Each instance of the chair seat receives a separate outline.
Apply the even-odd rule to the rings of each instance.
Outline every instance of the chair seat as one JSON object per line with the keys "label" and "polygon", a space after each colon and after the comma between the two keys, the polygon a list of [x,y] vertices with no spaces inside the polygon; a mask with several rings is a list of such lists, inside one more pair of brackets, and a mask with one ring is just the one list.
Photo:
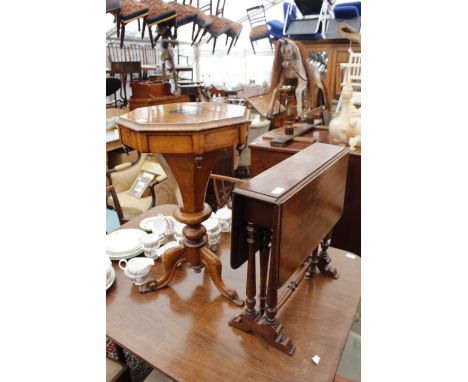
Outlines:
{"label": "chair seat", "polygon": [[175,2],[177,1],[173,1],[168,3],[170,5],[175,8],[177,13],[176,18],[176,22],[177,26],[181,26],[191,22],[195,20],[197,17],[198,12],[193,8],[195,7],[189,7],[182,4]]}
{"label": "chair seat", "polygon": [[214,38],[216,38],[223,34],[228,32],[231,28],[231,22],[230,20],[212,15],[211,17],[213,21],[209,26],[207,30]]}
{"label": "chair seat", "polygon": [[[139,198],[130,195],[129,190],[124,191],[116,194],[120,203],[122,211],[124,216],[129,217],[134,217],[140,215],[151,207],[152,197],[150,196]],[[108,205],[115,208],[112,198],[108,198]]]}
{"label": "chair seat", "polygon": [[249,37],[251,41],[254,41],[269,37],[269,29],[267,24],[262,24],[264,25],[259,25],[252,28],[250,32]]}
{"label": "chair seat", "polygon": [[144,4],[149,8],[149,12],[146,18],[147,24],[151,25],[177,17],[176,16],[176,10],[170,5],[161,0],[143,0]]}
{"label": "chair seat", "polygon": [[120,373],[121,373],[124,368],[123,367],[120,363],[106,357],[106,382],[110,382]]}
{"label": "chair seat", "polygon": [[229,31],[225,33],[230,37],[235,38],[240,35],[241,32],[243,27],[242,24],[229,20],[231,25],[231,27]]}
{"label": "chair seat", "polygon": [[135,18],[144,16],[148,13],[149,9],[144,3],[138,2],[134,0],[122,0],[121,5],[121,10],[120,12],[122,21],[129,21]]}

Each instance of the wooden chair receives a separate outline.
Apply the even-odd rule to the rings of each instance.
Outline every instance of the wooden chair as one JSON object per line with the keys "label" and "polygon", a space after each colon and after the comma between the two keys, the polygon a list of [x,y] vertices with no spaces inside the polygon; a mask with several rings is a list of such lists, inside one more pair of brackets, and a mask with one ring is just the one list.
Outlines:
{"label": "wooden chair", "polygon": [[144,3],[134,0],[121,0],[121,6],[120,11],[116,14],[117,26],[117,37],[120,33],[120,47],[123,48],[123,46],[125,35],[125,26],[132,21],[138,20],[147,16],[150,9],[146,7]]}
{"label": "wooden chair", "polygon": [[228,55],[233,45],[235,46],[240,35],[243,27],[242,24],[234,22],[235,21],[230,21],[231,25],[231,27],[227,33],[226,31],[226,45],[227,45],[229,37],[231,37],[231,43],[228,49],[227,54]]}
{"label": "wooden chair", "polygon": [[146,27],[148,27],[149,36],[152,48],[154,48],[157,41],[160,36],[160,33],[157,34],[156,38],[153,39],[153,34],[151,29],[154,25],[158,27],[161,24],[173,23],[175,28],[175,23],[177,12],[175,8],[161,0],[142,0],[149,10],[148,14],[146,16],[143,20],[143,24],[141,37],[143,40]]}
{"label": "wooden chair", "polygon": [[125,218],[123,214],[122,209],[113,185],[110,185],[106,187],[106,198],[107,200],[110,196],[111,197],[113,202],[113,206],[118,216],[119,221],[120,225],[124,224],[124,223],[128,222],[129,219]]}
{"label": "wooden chair", "polygon": [[[205,29],[213,22],[213,18],[209,16],[213,14],[212,0],[210,0],[206,3],[204,5],[200,5],[200,1],[197,0],[197,6],[196,8],[191,5],[189,5],[197,10],[197,18],[193,21],[192,36],[192,45],[194,44],[198,37],[201,30]],[[195,29],[197,26],[197,31],[195,35]]]}
{"label": "wooden chair", "polygon": [[[199,42],[200,43],[205,35],[208,33],[211,35],[207,42],[208,44],[212,39],[214,40],[212,53],[214,54],[216,46],[217,38],[224,34],[229,34],[234,26],[235,30],[231,36],[237,35],[233,38],[236,39],[240,33],[242,26],[235,26],[238,24],[224,17],[224,12],[225,4],[226,0],[218,0],[215,14],[210,16],[211,22],[204,30]],[[224,3],[220,7],[221,1]]]}
{"label": "wooden chair", "polygon": [[153,71],[155,75],[157,73],[156,72],[159,67],[158,63],[157,65],[157,60],[156,49],[148,45],[146,45],[143,49],[144,53],[143,58],[142,68],[143,72],[143,77],[146,78],[148,77],[148,72]]}
{"label": "wooden chair", "polygon": [[[174,39],[177,39],[177,33],[178,28],[191,23],[194,23],[198,15],[198,11],[192,6],[190,6],[192,2],[191,0],[189,5],[185,4],[186,0],[183,0],[183,3],[179,3],[176,1],[172,1],[168,3],[170,5],[175,8],[177,13],[176,18],[175,28],[174,35]],[[193,29],[192,32],[193,34]]]}
{"label": "wooden chair", "polygon": [[270,34],[268,26],[266,20],[265,10],[263,5],[260,5],[249,8],[246,10],[248,19],[251,27],[249,37],[252,47],[254,54],[256,54],[253,42],[263,39],[268,38],[272,51],[273,47],[270,38]]}
{"label": "wooden chair", "polygon": [[231,209],[231,198],[232,192],[236,185],[242,185],[247,183],[247,180],[240,179],[216,174],[211,174],[210,178],[213,182],[213,187],[215,196],[215,200],[217,209],[221,208],[227,204]]}

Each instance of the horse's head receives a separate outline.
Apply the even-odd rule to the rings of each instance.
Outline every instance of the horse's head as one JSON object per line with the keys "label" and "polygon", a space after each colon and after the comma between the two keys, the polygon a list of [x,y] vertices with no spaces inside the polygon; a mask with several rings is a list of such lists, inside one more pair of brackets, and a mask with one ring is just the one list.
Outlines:
{"label": "horse's head", "polygon": [[282,57],[283,55],[283,59],[282,66],[285,68],[289,68],[293,66],[295,61],[300,57],[297,54],[297,47],[291,40],[285,39],[280,39],[278,42],[280,46]]}

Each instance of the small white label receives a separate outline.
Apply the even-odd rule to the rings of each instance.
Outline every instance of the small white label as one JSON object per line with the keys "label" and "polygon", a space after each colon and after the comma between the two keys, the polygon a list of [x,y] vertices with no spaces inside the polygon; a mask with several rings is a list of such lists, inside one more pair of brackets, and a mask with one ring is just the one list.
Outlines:
{"label": "small white label", "polygon": [[136,122],[141,123],[143,123],[148,122],[144,119],[137,119]]}
{"label": "small white label", "polygon": [[281,187],[276,187],[275,189],[271,191],[272,194],[277,195],[278,195],[284,192],[285,189]]}
{"label": "small white label", "polygon": [[316,356],[312,357],[312,361],[317,365],[318,365],[320,361],[320,357],[318,355],[314,355]]}
{"label": "small white label", "polygon": [[349,253],[348,254],[347,252],[346,257],[354,260],[356,257],[357,256]]}

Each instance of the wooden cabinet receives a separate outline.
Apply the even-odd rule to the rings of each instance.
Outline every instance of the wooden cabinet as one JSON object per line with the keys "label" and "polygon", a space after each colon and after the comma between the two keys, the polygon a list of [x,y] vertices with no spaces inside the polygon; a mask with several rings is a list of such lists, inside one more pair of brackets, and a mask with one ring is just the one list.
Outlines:
{"label": "wooden cabinet", "polygon": [[[326,52],[328,59],[326,75],[326,83],[330,91],[332,99],[338,99],[341,92],[341,84],[343,76],[340,67],[340,63],[347,63],[349,56],[348,50],[350,46],[350,42],[347,40],[338,40],[313,40],[301,41],[309,57],[311,52]],[[357,53],[361,51],[360,45],[352,44],[352,50]]]}

